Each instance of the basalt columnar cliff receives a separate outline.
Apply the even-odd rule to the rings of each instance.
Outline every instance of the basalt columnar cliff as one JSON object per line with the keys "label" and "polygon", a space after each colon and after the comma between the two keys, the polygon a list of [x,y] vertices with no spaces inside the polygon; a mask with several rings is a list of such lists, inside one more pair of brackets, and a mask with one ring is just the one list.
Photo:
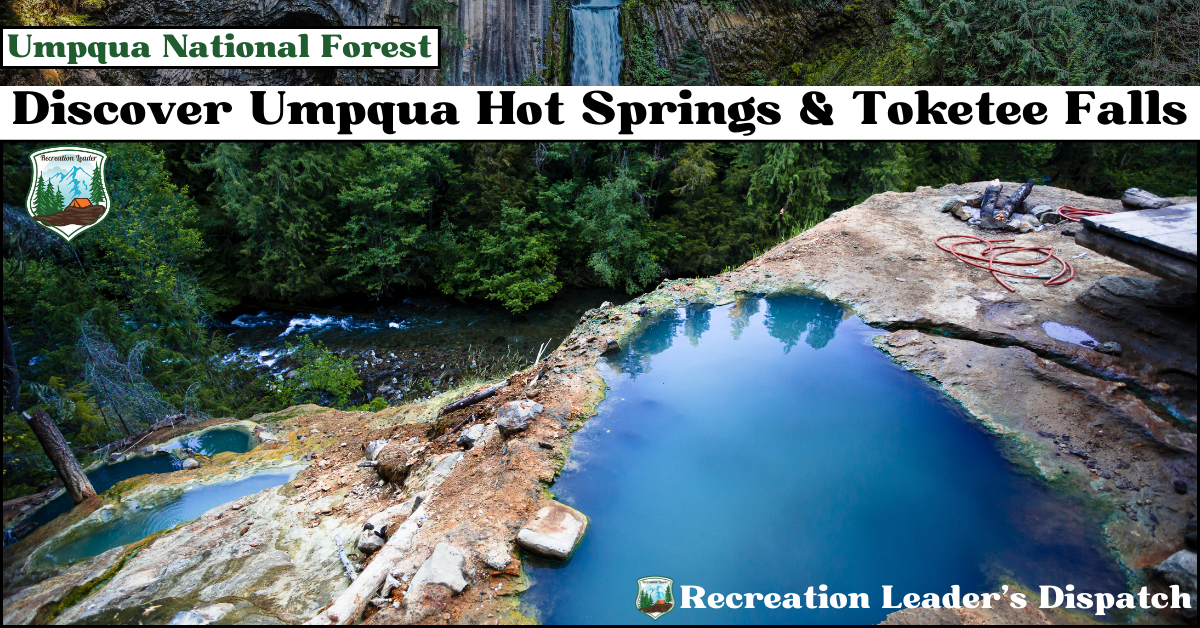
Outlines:
{"label": "basalt columnar cliff", "polygon": [[[462,85],[571,84],[572,40],[571,0],[330,0],[112,0],[102,9],[85,16],[93,23],[106,25],[271,26],[303,27],[441,25],[444,62],[440,70],[216,69],[94,70],[16,71],[7,76],[8,84],[151,84],[228,85],[269,84]],[[888,59],[893,4],[887,0],[830,0],[823,2],[800,2],[793,0],[742,0],[733,4],[707,0],[629,0],[619,8],[624,84],[632,83],[630,71],[639,58],[671,71],[688,38],[698,39],[712,70],[709,80],[715,84],[761,83],[771,78],[810,83],[864,82],[889,83],[896,77],[871,69]],[[17,21],[33,24],[54,23],[55,14],[45,14],[42,0],[17,0],[11,4]]]}

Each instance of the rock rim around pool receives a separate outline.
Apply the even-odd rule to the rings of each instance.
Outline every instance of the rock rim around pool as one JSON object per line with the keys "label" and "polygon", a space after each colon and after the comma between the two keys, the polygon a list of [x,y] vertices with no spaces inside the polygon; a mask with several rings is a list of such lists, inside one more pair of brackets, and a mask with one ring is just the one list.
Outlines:
{"label": "rock rim around pool", "polygon": [[540,505],[535,514],[526,522],[517,535],[517,542],[522,548],[531,553],[546,558],[563,561],[570,559],[575,549],[585,533],[588,523],[587,517],[577,510],[555,501],[547,501]]}

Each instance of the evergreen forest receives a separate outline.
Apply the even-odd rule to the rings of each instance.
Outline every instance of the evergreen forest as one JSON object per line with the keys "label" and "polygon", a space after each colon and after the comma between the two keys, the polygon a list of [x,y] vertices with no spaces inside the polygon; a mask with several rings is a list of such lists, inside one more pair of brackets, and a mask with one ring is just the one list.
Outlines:
{"label": "evergreen forest", "polygon": [[4,146],[4,316],[21,385],[15,396],[6,391],[4,426],[4,497],[26,494],[54,475],[19,412],[39,404],[50,412],[85,465],[93,449],[174,413],[245,417],[305,400],[345,406],[357,380],[350,364],[304,339],[299,349],[311,366],[302,379],[331,394],[320,399],[222,358],[230,349],[211,323],[224,313],[255,307],[325,307],[433,294],[521,313],[550,300],[566,286],[605,287],[637,295],[667,278],[713,275],[731,268],[876,192],[988,179],[1039,181],[1096,196],[1115,197],[1134,185],[1163,196],[1196,195],[1195,143],[1019,142],[651,143],[190,143],[90,144],[107,153],[108,218],[69,243],[33,222],[23,208],[32,185],[29,153],[49,145],[10,142]]}

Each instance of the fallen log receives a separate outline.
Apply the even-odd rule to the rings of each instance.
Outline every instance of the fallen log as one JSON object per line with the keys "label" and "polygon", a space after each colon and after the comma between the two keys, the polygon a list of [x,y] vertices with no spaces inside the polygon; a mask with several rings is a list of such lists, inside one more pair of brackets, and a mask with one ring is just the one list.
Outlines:
{"label": "fallen log", "polygon": [[508,379],[497,384],[467,396],[459,400],[449,404],[441,408],[440,414],[443,414],[472,405],[495,394],[497,390],[509,384]]}
{"label": "fallen log", "polygon": [[1127,189],[1121,198],[1123,205],[1128,208],[1143,209],[1156,209],[1170,206],[1172,202],[1147,191],[1135,187]]}
{"label": "fallen log", "polygon": [[1000,198],[1000,193],[1002,186],[998,179],[990,183],[986,188],[983,195],[980,207],[980,217],[986,219],[993,218],[996,205]]}
{"label": "fallen log", "polygon": [[1035,180],[1031,179],[1019,187],[1006,199],[1001,202],[994,213],[995,220],[1003,222],[1011,218],[1014,214],[1018,212],[1034,186]]}
{"label": "fallen log", "polygon": [[346,572],[348,577],[352,582],[356,580],[357,576],[352,564],[342,546],[342,540],[339,534],[335,534],[334,539],[339,557]]}
{"label": "fallen log", "polygon": [[392,568],[406,555],[419,528],[419,523],[425,521],[426,513],[423,503],[391,536],[363,571],[325,610],[305,622],[306,625],[355,624],[367,605],[386,580]]}

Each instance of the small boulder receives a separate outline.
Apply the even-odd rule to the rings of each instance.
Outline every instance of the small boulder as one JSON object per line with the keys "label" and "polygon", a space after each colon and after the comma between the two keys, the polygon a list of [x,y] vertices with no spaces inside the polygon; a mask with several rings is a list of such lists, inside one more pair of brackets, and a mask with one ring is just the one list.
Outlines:
{"label": "small boulder", "polygon": [[956,206],[949,212],[958,219],[968,221],[978,219],[979,215],[979,209],[965,204]]}
{"label": "small boulder", "polygon": [[461,549],[446,543],[439,543],[435,548],[432,554],[417,571],[413,578],[405,595],[406,603],[417,602],[424,593],[423,589],[430,586],[439,586],[444,587],[456,594],[461,592],[468,584],[464,571],[465,557]]}
{"label": "small boulder", "polygon": [[187,470],[199,468],[201,466],[199,462],[193,458],[188,458],[182,461],[181,470]]}
{"label": "small boulder", "polygon": [[510,564],[513,559],[511,551],[505,546],[498,543],[493,543],[482,548],[479,552],[480,560],[493,571],[503,571]]}
{"label": "small boulder", "polygon": [[121,452],[115,452],[109,456],[109,462],[112,463],[119,462],[123,457]]}
{"label": "small boulder", "polygon": [[1120,356],[1122,352],[1122,348],[1120,344],[1112,341],[1099,344],[1095,349],[1099,352],[1110,355]]}
{"label": "small boulder", "polygon": [[1153,573],[1168,583],[1179,585],[1183,590],[1192,592],[1196,591],[1197,583],[1197,554],[1189,550],[1180,550],[1153,568]]}
{"label": "small boulder", "polygon": [[139,453],[142,455],[150,456],[148,455],[154,455],[155,449],[153,445],[147,445],[141,449]]}
{"label": "small boulder", "polygon": [[256,433],[257,438],[263,443],[275,442],[278,441],[278,438],[265,430],[261,430]]}
{"label": "small boulder", "polygon": [[952,212],[966,204],[966,199],[961,196],[953,196],[948,199],[941,205],[940,210],[942,212]]}
{"label": "small boulder", "polygon": [[377,440],[371,441],[366,445],[365,452],[365,458],[369,461],[375,461],[378,455],[383,448],[389,441],[385,439],[383,440]]}
{"label": "small boulder", "polygon": [[544,504],[525,524],[518,533],[517,541],[520,546],[533,554],[558,560],[565,560],[569,559],[587,527],[587,518],[580,512],[561,503],[551,501]]}
{"label": "small boulder", "polygon": [[383,537],[378,530],[370,529],[364,529],[360,534],[356,547],[361,552],[368,554],[376,552],[386,544],[386,538]]}
{"label": "small boulder", "polygon": [[525,430],[528,426],[528,422],[543,411],[543,406],[535,401],[525,399],[508,403],[497,410],[497,426],[505,437],[511,434]]}
{"label": "small boulder", "polygon": [[467,429],[457,438],[456,443],[466,449],[471,449],[483,438],[484,432],[484,426],[480,424],[476,424],[471,426]]}
{"label": "small boulder", "polygon": [[1196,613],[1197,593],[1197,553],[1191,550],[1183,549],[1172,555],[1161,563],[1152,568],[1152,573],[1169,585],[1177,585],[1181,591],[1187,593],[1191,599],[1190,608],[1180,609],[1180,614],[1187,619],[1193,619]]}

